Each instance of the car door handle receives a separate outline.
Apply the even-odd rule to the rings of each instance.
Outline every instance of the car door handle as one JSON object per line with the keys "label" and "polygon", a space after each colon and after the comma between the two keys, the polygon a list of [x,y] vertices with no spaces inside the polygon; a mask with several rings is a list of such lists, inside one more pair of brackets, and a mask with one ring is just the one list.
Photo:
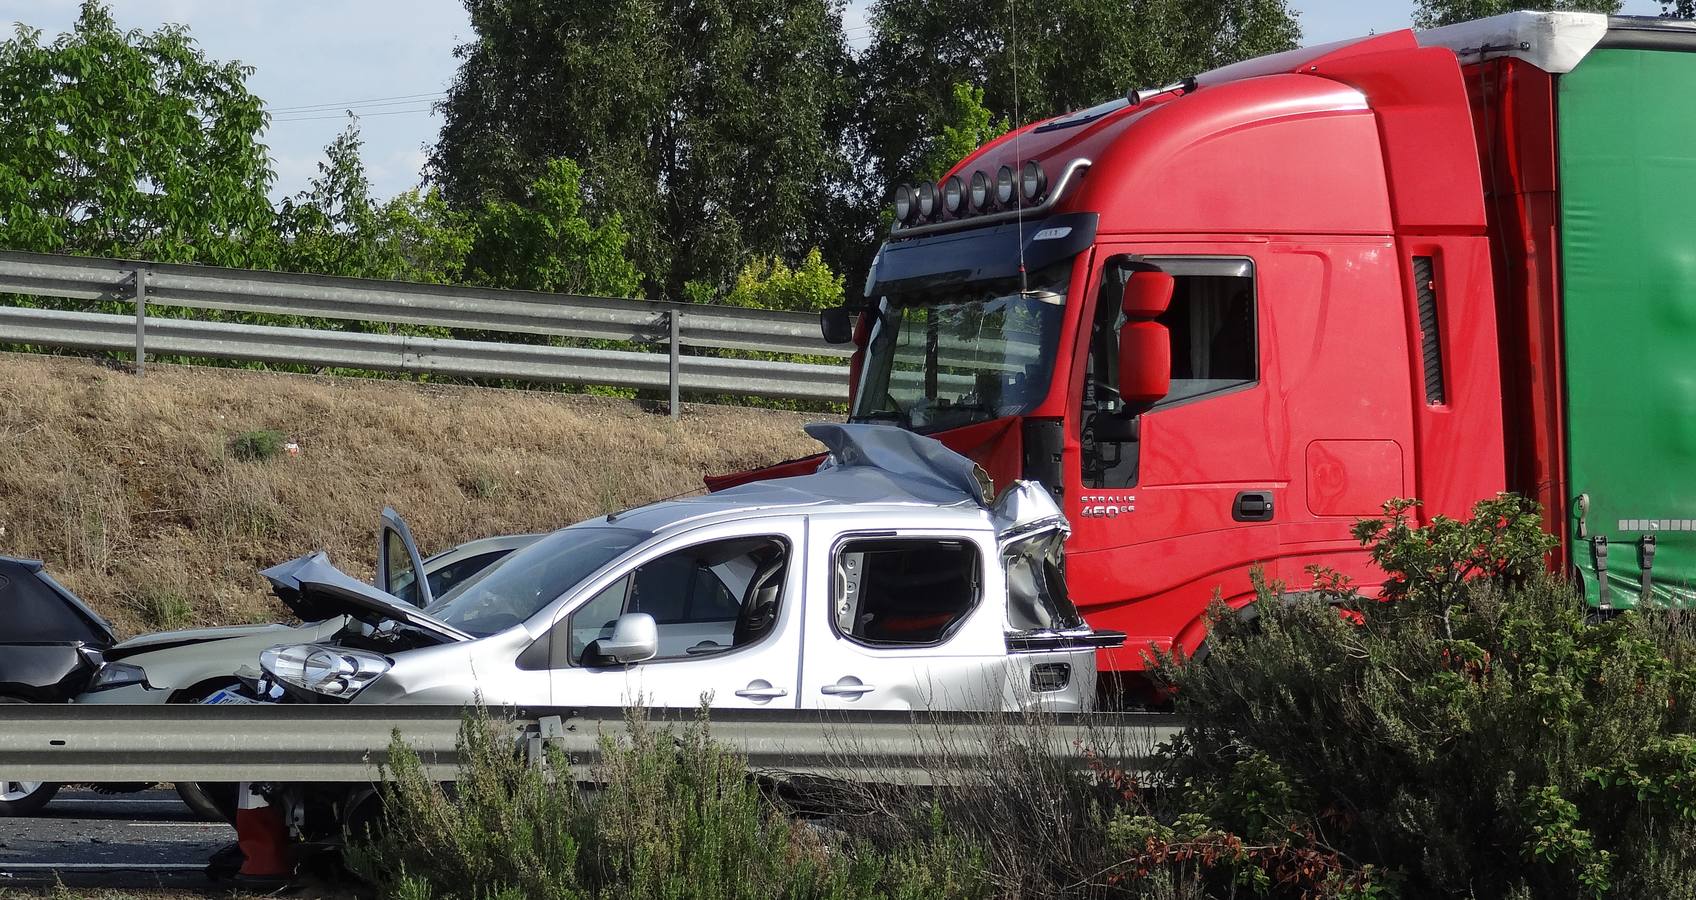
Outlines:
{"label": "car door handle", "polygon": [[876,690],[874,685],[858,683],[850,684],[837,683],[821,687],[821,693],[828,695],[839,695],[856,696]]}
{"label": "car door handle", "polygon": [[762,687],[755,687],[751,686],[734,692],[736,696],[748,699],[768,700],[787,696],[787,690],[770,686]]}

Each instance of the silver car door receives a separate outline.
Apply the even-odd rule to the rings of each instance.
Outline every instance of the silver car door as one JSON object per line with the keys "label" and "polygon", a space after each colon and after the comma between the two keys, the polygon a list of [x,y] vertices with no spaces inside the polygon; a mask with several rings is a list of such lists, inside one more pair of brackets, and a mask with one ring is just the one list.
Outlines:
{"label": "silver car door", "polygon": [[[591,582],[563,608],[550,633],[554,705],[609,706],[698,707],[704,696],[714,708],[795,708],[798,688],[805,532],[800,517],[763,517],[753,520],[704,527],[650,544]],[[594,641],[609,634],[612,621],[622,614],[639,612],[655,616],[660,650],[654,659],[623,666],[605,664],[588,655]]]}
{"label": "silver car door", "polygon": [[1000,710],[1006,696],[1007,658],[1003,648],[1001,582],[993,532],[941,532],[909,529],[865,534],[845,533],[823,541],[815,533],[809,573],[801,704],[804,708],[856,710]]}
{"label": "silver car door", "polygon": [[378,537],[378,559],[375,586],[419,609],[428,608],[433,600],[428,580],[421,575],[425,571],[417,545],[404,519],[393,508],[385,507],[381,513]]}

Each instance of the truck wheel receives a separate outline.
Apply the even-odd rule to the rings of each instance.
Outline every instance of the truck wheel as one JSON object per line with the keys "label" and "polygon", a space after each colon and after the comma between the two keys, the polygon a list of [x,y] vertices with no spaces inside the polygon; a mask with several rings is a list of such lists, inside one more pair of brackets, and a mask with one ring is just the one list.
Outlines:
{"label": "truck wheel", "polygon": [[33,815],[48,803],[59,790],[60,785],[56,783],[31,782],[7,780],[0,776],[0,818],[13,817],[24,817]]}

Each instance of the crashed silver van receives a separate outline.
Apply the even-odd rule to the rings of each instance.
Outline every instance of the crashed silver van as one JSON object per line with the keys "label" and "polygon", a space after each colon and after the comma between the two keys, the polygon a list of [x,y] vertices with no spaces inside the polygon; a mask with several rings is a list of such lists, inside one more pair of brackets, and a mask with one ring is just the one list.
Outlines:
{"label": "crashed silver van", "polygon": [[1041,486],[1018,482],[991,500],[987,478],[974,464],[932,440],[898,429],[872,425],[812,425],[807,432],[827,446],[831,455],[816,474],[755,483],[713,494],[655,504],[564,528],[513,554],[437,601],[429,615],[341,572],[320,552],[266,570],[278,595],[304,619],[346,614],[357,622],[330,641],[265,650],[257,690],[297,702],[422,703],[536,706],[697,706],[705,696],[714,707],[977,710],[1040,708],[1062,711],[1087,710],[1095,700],[1095,650],[1123,642],[1124,635],[1088,629],[1066,595],[1061,558],[1067,523]]}

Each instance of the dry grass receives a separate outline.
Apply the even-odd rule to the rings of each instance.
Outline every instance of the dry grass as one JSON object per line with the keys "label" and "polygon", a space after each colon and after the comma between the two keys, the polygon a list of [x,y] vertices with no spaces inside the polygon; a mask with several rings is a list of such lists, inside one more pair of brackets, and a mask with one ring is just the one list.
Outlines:
{"label": "dry grass", "polygon": [[[158,629],[262,620],[287,615],[265,590],[256,570],[314,549],[324,549],[351,574],[367,577],[374,563],[377,514],[386,503],[404,514],[426,554],[478,536],[554,529],[588,517],[699,488],[702,474],[734,471],[817,451],[799,426],[817,416],[725,407],[692,406],[679,424],[625,401],[583,396],[155,365],[141,378],[86,360],[0,353],[0,553],[45,559],[56,576],[129,634]],[[277,430],[299,445],[300,455],[241,462],[230,448],[243,434]]]}

